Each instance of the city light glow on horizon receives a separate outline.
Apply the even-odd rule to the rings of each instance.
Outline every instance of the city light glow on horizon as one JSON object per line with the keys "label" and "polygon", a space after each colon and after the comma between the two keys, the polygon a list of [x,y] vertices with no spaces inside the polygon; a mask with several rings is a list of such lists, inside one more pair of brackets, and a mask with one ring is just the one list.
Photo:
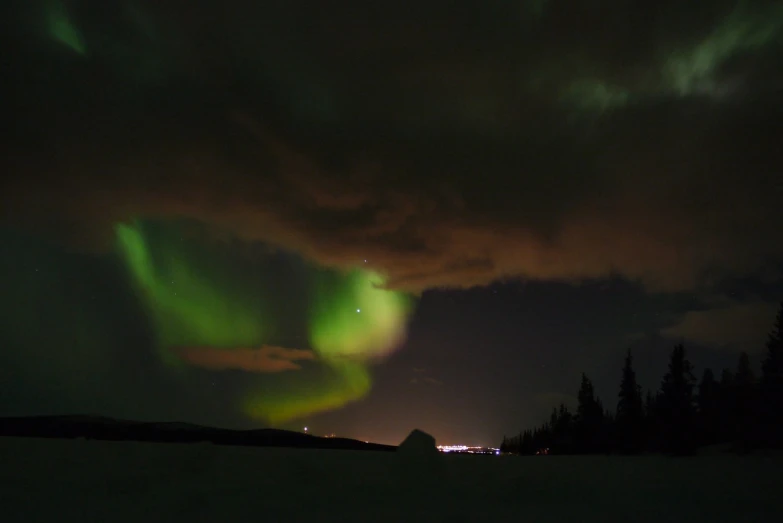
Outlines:
{"label": "city light glow on horizon", "polygon": [[447,453],[456,453],[479,454],[490,454],[499,455],[499,449],[490,447],[458,445],[438,445],[437,448],[440,452]]}

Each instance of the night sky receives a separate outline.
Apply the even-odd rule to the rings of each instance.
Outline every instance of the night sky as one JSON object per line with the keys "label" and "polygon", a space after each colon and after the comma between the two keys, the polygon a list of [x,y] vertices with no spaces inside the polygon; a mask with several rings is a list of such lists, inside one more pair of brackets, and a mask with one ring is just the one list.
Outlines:
{"label": "night sky", "polygon": [[502,437],[540,423],[560,401],[573,405],[581,371],[592,377],[605,404],[614,408],[624,351],[631,347],[642,386],[657,388],[673,343],[684,342],[697,371],[734,365],[742,349],[757,363],[783,292],[783,151],[783,3],[770,1],[467,0],[220,0],[10,0],[0,5],[0,128],[0,415],[84,413],[155,421],[183,421],[240,428],[271,426],[398,444],[413,427],[431,432],[442,444],[498,445]]}

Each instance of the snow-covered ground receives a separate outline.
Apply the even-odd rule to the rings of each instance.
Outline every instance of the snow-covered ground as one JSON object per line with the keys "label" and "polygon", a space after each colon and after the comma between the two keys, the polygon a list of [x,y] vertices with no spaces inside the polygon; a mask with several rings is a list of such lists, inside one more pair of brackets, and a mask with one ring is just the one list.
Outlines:
{"label": "snow-covered ground", "polygon": [[783,458],[721,456],[675,459],[656,457],[528,457],[439,455],[433,460],[380,452],[223,447],[206,444],[181,445],[175,444],[0,438],[0,522],[168,522],[328,522],[424,521],[465,522],[492,521],[539,522],[765,522],[777,520],[783,505]]}

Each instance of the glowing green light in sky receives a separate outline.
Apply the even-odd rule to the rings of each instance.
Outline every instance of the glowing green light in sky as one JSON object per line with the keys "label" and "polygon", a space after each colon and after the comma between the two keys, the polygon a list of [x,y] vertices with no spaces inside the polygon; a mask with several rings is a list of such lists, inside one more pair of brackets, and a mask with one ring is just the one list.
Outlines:
{"label": "glowing green light in sky", "polygon": [[[278,375],[265,377],[247,387],[240,407],[246,415],[278,424],[300,417],[341,407],[364,396],[371,388],[370,362],[387,354],[401,343],[412,302],[406,295],[382,288],[383,278],[371,272],[355,270],[346,274],[335,271],[312,270],[312,289],[301,296],[309,306],[307,321],[310,345],[317,358]],[[251,287],[231,278],[237,268],[209,262],[212,258],[200,252],[189,251],[179,238],[159,237],[148,227],[137,223],[116,225],[115,229],[118,248],[141,293],[142,301],[154,327],[164,362],[183,365],[189,360],[180,358],[182,348],[209,348],[225,350],[252,349],[270,343],[270,310],[260,307]]]}
{"label": "glowing green light in sky", "polygon": [[344,276],[323,272],[316,275],[316,282],[311,310],[310,339],[313,348],[325,359],[348,357],[365,360],[384,355],[396,347],[404,334],[405,324],[411,305],[409,298],[403,294],[381,288],[384,281],[379,275],[365,271],[355,270]]}
{"label": "glowing green light in sky", "polygon": [[152,251],[142,228],[138,225],[116,225],[118,245],[129,268],[141,289],[158,334],[161,348],[184,347],[247,348],[259,346],[265,342],[262,311],[258,305],[251,303],[236,285],[232,286],[215,274],[206,275],[204,270],[199,271],[192,260],[186,259],[187,254],[171,246],[156,246],[156,251]]}
{"label": "glowing green light in sky", "polygon": [[306,375],[293,377],[295,385],[288,384],[286,391],[273,394],[252,393],[245,403],[245,412],[254,417],[262,417],[275,424],[284,422],[319,412],[338,408],[361,398],[371,389],[371,378],[365,362],[387,354],[401,343],[405,330],[405,323],[411,310],[412,300],[403,294],[381,288],[383,278],[371,272],[355,270],[347,274],[324,271],[316,272],[310,311],[310,343],[321,359],[328,367],[327,376],[315,380]]}
{"label": "glowing green light in sky", "polygon": [[412,301],[406,295],[381,288],[383,278],[371,272],[355,270],[347,274],[319,270],[314,277],[314,286],[310,309],[310,343],[327,367],[326,375],[314,379],[306,374],[292,377],[294,381],[286,384],[285,392],[279,391],[273,394],[253,392],[245,403],[245,412],[254,417],[262,417],[276,424],[320,412],[339,408],[362,397],[371,389],[371,378],[367,366],[368,361],[387,354],[401,343],[405,330],[405,323],[411,310]]}
{"label": "glowing green light in sky", "polygon": [[591,80],[583,79],[573,83],[565,90],[561,93],[561,97],[564,101],[582,108],[603,111],[607,110],[611,108],[625,105],[629,99],[629,93],[624,89],[612,86],[597,80]]}
{"label": "glowing green light in sky", "polygon": [[47,16],[47,24],[51,37],[68,47],[79,54],[85,54],[86,50],[86,46],[79,31],[73,24],[64,5],[61,2],[51,1],[48,7]]}
{"label": "glowing green light in sky", "polygon": [[336,409],[362,398],[371,389],[371,377],[365,365],[354,362],[330,362],[329,367],[316,376],[306,373],[296,375],[272,391],[251,391],[244,403],[244,411],[251,417],[264,419],[275,425],[317,413]]}
{"label": "glowing green light in sky", "polygon": [[675,53],[665,65],[665,72],[669,77],[676,91],[682,95],[698,92],[711,93],[717,88],[713,75],[726,60],[739,53],[756,49],[781,39],[781,29],[783,29],[783,5],[772,5],[763,13],[751,13],[745,3],[741,2],[731,14],[715,29],[710,36],[688,51]]}

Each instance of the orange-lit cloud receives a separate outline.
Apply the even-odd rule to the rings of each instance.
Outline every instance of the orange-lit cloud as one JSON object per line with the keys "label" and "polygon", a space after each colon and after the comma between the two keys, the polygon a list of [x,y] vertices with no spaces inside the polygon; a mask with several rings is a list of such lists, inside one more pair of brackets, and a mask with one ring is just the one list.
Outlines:
{"label": "orange-lit cloud", "polygon": [[[476,24],[455,6],[408,17],[387,16],[348,1],[325,13],[318,3],[305,1],[293,19],[288,11],[228,0],[243,16],[269,20],[266,31],[215,22],[213,7],[197,1],[188,17],[175,16],[161,3],[148,2],[145,12],[178,38],[157,40],[153,50],[135,46],[140,38],[110,43],[135,60],[135,70],[103,46],[62,66],[61,56],[42,46],[34,74],[10,74],[1,87],[13,111],[3,119],[9,139],[0,144],[0,208],[7,223],[43,228],[70,241],[92,245],[109,236],[112,222],[129,218],[192,218],[222,234],[286,248],[324,265],[348,268],[366,259],[370,268],[387,274],[390,286],[416,292],[435,287],[471,287],[507,277],[573,281],[619,275],[655,290],[693,290],[729,275],[756,274],[783,260],[783,243],[776,240],[782,225],[779,133],[783,110],[776,92],[783,83],[772,47],[783,16],[771,4],[744,2],[742,8],[712,4],[705,10],[668,0],[657,16],[637,16],[636,4],[584,7],[577,17],[567,3],[547,2],[538,12],[487,10],[488,24]],[[296,32],[308,15],[330,33]],[[101,24],[83,27],[87,46]],[[214,31],[207,52],[202,29]],[[280,40],[287,41],[285,58],[278,52]],[[157,74],[139,75],[144,63]],[[355,24],[358,8],[367,20]],[[584,15],[602,23],[583,24]],[[10,62],[27,64],[26,55]],[[628,19],[641,26],[630,31]]]}
{"label": "orange-lit cloud", "polygon": [[301,369],[301,361],[315,360],[315,356],[312,351],[300,349],[292,349],[275,346],[265,345],[256,349],[218,349],[207,347],[179,347],[172,351],[190,365],[212,370],[243,370],[248,372],[265,373],[276,373]]}

